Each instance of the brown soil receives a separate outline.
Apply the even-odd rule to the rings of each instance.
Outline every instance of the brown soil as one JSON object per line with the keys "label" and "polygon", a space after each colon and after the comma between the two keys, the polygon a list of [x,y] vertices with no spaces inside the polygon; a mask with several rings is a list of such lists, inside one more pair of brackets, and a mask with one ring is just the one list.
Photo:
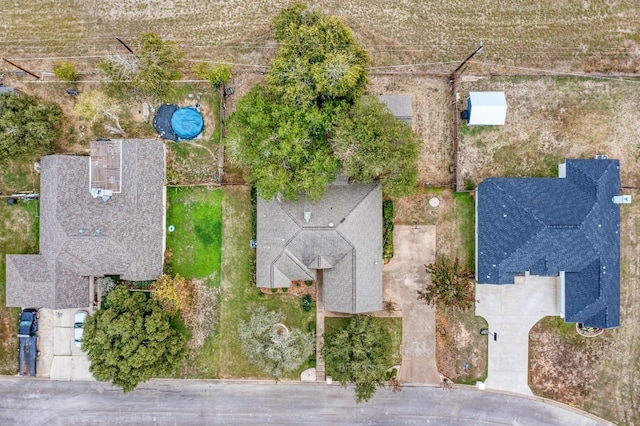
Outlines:
{"label": "brown soil", "polygon": [[316,283],[314,280],[312,285],[307,286],[303,280],[295,280],[291,282],[290,287],[285,291],[281,288],[277,288],[275,292],[268,288],[260,288],[260,291],[265,294],[286,294],[293,295],[300,298],[307,294],[310,294],[314,303],[316,300]]}
{"label": "brown soil", "polygon": [[473,310],[465,313],[459,312],[445,312],[438,309],[436,317],[436,358],[438,371],[446,377],[458,383],[466,383],[473,384],[478,380],[482,380],[486,377],[487,347],[487,339],[478,333],[479,328],[486,326],[486,322],[482,318],[474,316]]}

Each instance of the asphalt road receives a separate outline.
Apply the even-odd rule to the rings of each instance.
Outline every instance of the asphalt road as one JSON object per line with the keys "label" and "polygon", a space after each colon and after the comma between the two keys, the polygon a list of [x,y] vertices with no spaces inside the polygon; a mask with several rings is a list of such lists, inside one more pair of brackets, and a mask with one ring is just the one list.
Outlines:
{"label": "asphalt road", "polygon": [[119,425],[124,424],[147,425],[201,425],[222,424],[226,425],[301,424],[325,425],[348,424],[398,425],[403,424],[428,425],[570,425],[574,426],[604,424],[591,417],[539,400],[470,389],[445,390],[435,387],[406,387],[399,393],[381,389],[368,403],[355,404],[352,391],[335,385],[294,383],[270,383],[170,380],[155,380],[144,384],[127,395],[105,383],[54,381],[8,377],[2,377],[0,381],[0,425]]}

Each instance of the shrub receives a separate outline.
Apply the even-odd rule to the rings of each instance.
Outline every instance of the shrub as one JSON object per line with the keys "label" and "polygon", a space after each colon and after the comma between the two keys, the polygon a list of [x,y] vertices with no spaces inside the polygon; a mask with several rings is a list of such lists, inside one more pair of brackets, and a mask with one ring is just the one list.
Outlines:
{"label": "shrub", "polygon": [[434,306],[444,309],[456,308],[465,311],[474,306],[475,298],[473,281],[470,277],[472,276],[470,269],[460,263],[457,256],[453,261],[444,256],[439,256],[433,264],[425,265],[426,271],[431,277],[431,283],[423,290],[418,290],[418,299],[422,299]]}
{"label": "shrub", "polygon": [[76,82],[80,80],[80,75],[73,64],[67,61],[56,61],[53,66],[53,73],[56,78],[60,80],[67,81]]}
{"label": "shrub", "polygon": [[214,65],[204,62],[198,62],[194,68],[194,73],[198,78],[208,80],[215,89],[229,82],[231,78],[232,68],[230,64],[222,64]]}
{"label": "shrub", "polygon": [[393,224],[394,216],[394,209],[392,200],[385,200],[383,203],[383,258],[390,259],[394,256],[393,236],[394,222]]}
{"label": "shrub", "polygon": [[306,286],[311,286],[313,285],[313,281],[309,280],[306,280],[305,283]]}
{"label": "shrub", "polygon": [[98,277],[96,280],[96,285],[99,293],[101,297],[105,297],[109,292],[115,288],[117,280],[109,276],[105,276],[103,277]]}
{"label": "shrub", "polygon": [[316,322],[314,321],[310,321],[308,324],[308,331],[314,334],[315,334],[316,330]]}
{"label": "shrub", "polygon": [[271,288],[271,292],[273,293],[277,293],[278,292],[278,288]]}
{"label": "shrub", "polygon": [[306,294],[302,297],[301,301],[302,307],[304,312],[308,312],[312,310],[313,304],[312,298],[310,294]]}
{"label": "shrub", "polygon": [[285,287],[281,289],[283,293],[287,293],[288,292],[288,288],[286,287]]}

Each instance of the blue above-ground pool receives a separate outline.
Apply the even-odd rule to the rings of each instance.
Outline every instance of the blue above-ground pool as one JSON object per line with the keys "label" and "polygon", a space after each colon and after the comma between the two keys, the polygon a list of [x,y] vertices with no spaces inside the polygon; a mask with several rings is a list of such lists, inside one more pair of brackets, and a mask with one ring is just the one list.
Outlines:
{"label": "blue above-ground pool", "polygon": [[195,108],[189,107],[184,107],[176,110],[171,117],[171,128],[178,138],[184,140],[190,140],[198,136],[202,131],[204,126],[203,117]]}

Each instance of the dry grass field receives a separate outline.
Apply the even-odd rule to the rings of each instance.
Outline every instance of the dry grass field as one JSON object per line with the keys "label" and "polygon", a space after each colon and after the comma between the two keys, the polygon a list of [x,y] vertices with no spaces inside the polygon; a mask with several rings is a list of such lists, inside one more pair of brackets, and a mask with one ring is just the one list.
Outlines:
{"label": "dry grass field", "polygon": [[[640,65],[639,13],[636,0],[517,0],[508,2],[496,0],[478,0],[472,4],[462,0],[380,2],[372,0],[323,0],[306,2],[310,7],[344,17],[362,38],[377,65],[389,65],[400,51],[406,54],[405,64],[461,60],[483,40],[486,46],[479,61],[507,66],[526,66],[558,70],[582,70],[598,72],[637,72]],[[114,36],[129,40],[144,31],[153,31],[180,42],[192,55],[221,60],[230,52],[235,59],[244,55],[244,60],[260,63],[264,60],[257,50],[272,49],[274,44],[265,43],[265,31],[271,19],[281,8],[293,4],[294,0],[202,0],[197,2],[182,0],[126,0],[115,2],[96,0],[43,0],[35,2],[21,2],[4,0],[0,22],[0,53],[8,58],[99,55],[119,48]]]}

